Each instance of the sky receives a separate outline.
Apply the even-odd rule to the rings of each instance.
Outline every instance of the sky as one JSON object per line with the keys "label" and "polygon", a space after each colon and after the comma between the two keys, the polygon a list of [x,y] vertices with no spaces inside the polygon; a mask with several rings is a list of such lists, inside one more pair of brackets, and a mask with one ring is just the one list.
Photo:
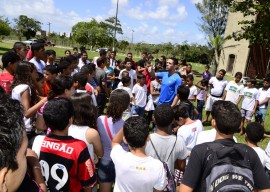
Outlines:
{"label": "sky", "polygon": [[[155,44],[171,42],[180,44],[186,41],[190,43],[204,44],[206,43],[206,39],[204,35],[199,29],[197,23],[200,23],[200,14],[195,7],[195,3],[201,2],[203,0],[119,0],[119,6],[118,19],[120,20],[124,34],[117,36],[117,39],[122,40],[132,41],[132,30],[133,32],[133,43],[142,42],[151,43]],[[14,24],[13,19],[18,17],[20,15],[26,15],[39,21],[42,22],[42,29],[48,31],[49,27],[48,23],[51,23],[51,32],[64,32],[68,33],[71,32],[72,26],[81,21],[89,21],[94,18],[99,21],[102,21],[111,16],[115,16],[117,0],[33,0],[0,0],[0,15],[10,18],[11,24]]]}

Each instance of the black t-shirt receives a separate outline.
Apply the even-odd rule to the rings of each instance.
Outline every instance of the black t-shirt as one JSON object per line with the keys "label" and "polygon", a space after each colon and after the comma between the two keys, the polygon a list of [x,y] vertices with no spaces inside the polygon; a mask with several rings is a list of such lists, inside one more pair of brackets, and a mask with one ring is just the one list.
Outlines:
{"label": "black t-shirt", "polygon": [[[204,167],[206,163],[207,155],[206,157],[207,151],[207,147],[206,143],[195,146],[191,152],[191,154],[187,167],[185,171],[183,181],[182,179],[182,184],[183,184],[191,188],[195,191],[199,191],[201,190],[196,188],[200,186],[201,186],[203,171],[204,171]],[[256,189],[270,189],[270,182],[267,178],[264,169],[258,156],[256,152],[251,148],[247,146],[247,150],[248,150],[247,154],[250,161],[251,170],[253,174],[254,184]],[[235,142],[234,141],[233,139],[220,139],[213,142],[218,142],[226,146],[233,146]]]}

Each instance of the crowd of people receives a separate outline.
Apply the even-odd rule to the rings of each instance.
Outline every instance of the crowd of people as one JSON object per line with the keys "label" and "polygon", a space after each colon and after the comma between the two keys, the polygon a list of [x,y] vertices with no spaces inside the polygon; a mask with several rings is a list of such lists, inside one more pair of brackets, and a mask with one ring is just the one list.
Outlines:
{"label": "crowd of people", "polygon": [[[256,89],[256,80],[251,78],[243,85],[241,72],[235,73],[235,79],[229,82],[224,78],[226,71],[222,69],[214,76],[209,72],[209,66],[206,67],[198,82],[194,82],[195,77],[192,71],[192,65],[183,59],[161,57],[155,60],[151,54],[142,51],[142,58],[136,62],[132,59],[132,53],[128,53],[124,60],[118,60],[116,51],[100,49],[99,56],[89,59],[84,46],[79,49],[74,46],[73,51],[66,50],[59,61],[54,50],[45,50],[44,41],[39,40],[28,49],[26,43],[15,42],[13,49],[4,53],[2,57],[3,69],[0,76],[0,191],[93,191],[108,192],[113,190],[117,192],[156,191],[229,191],[270,191],[270,143],[264,151],[258,144],[264,137],[270,137],[263,131],[270,95],[270,77],[265,77],[262,88]],[[246,144],[238,144],[233,133],[245,134]],[[212,129],[204,130],[204,122],[211,122]],[[206,112],[205,117],[203,111],[204,107]]]}

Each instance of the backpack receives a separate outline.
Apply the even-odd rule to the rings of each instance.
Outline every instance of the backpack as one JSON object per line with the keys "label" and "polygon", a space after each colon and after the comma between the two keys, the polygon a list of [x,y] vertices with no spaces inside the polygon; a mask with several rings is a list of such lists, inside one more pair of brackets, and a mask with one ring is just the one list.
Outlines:
{"label": "backpack", "polygon": [[248,192],[254,191],[254,184],[253,175],[247,155],[248,151],[246,145],[236,143],[231,146],[225,146],[220,143],[213,142],[211,143],[205,143],[207,147],[207,153],[206,158],[204,165],[204,170],[202,180],[202,184],[200,187],[200,191],[211,192],[223,192],[227,191]]}
{"label": "backpack", "polygon": [[177,136],[176,139],[172,149],[168,157],[166,162],[163,162],[160,158],[157,152],[151,139],[150,137],[150,141],[156,154],[158,158],[163,164],[166,174],[167,185],[166,186],[164,191],[171,192],[176,192],[176,183],[174,179],[174,176],[169,168],[167,163],[166,163],[169,159],[172,153],[174,148],[177,141]]}

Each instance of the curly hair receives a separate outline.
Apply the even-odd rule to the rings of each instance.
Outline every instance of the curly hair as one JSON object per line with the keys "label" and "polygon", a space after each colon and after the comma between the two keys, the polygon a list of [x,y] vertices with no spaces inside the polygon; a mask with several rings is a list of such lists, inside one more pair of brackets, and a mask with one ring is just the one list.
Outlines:
{"label": "curly hair", "polygon": [[29,62],[23,61],[24,62],[20,62],[17,67],[14,76],[14,80],[11,86],[11,90],[15,89],[13,88],[21,84],[26,84],[30,87],[31,91],[31,98],[30,105],[32,106],[38,102],[38,98],[36,93],[36,89],[34,87],[32,79],[32,72],[37,69],[36,68],[34,64]]}
{"label": "curly hair", "polygon": [[16,170],[18,167],[18,163],[16,159],[17,154],[22,144],[23,138],[23,129],[24,125],[22,109],[19,102],[16,100],[11,99],[10,97],[5,94],[4,90],[0,87],[0,147],[0,171],[3,167],[7,167],[9,169]]}
{"label": "curly hair", "polygon": [[107,115],[108,117],[112,117],[113,123],[114,123],[122,118],[122,113],[128,108],[130,101],[130,97],[127,91],[120,89],[116,89],[111,93],[109,101],[109,104],[107,108]]}
{"label": "curly hair", "polygon": [[96,122],[98,114],[97,113],[97,108],[93,105],[93,101],[91,95],[87,93],[76,93],[71,96],[71,101],[73,105],[74,109],[74,116],[73,123],[74,125],[83,126],[88,126],[92,128],[97,128],[97,126]]}

